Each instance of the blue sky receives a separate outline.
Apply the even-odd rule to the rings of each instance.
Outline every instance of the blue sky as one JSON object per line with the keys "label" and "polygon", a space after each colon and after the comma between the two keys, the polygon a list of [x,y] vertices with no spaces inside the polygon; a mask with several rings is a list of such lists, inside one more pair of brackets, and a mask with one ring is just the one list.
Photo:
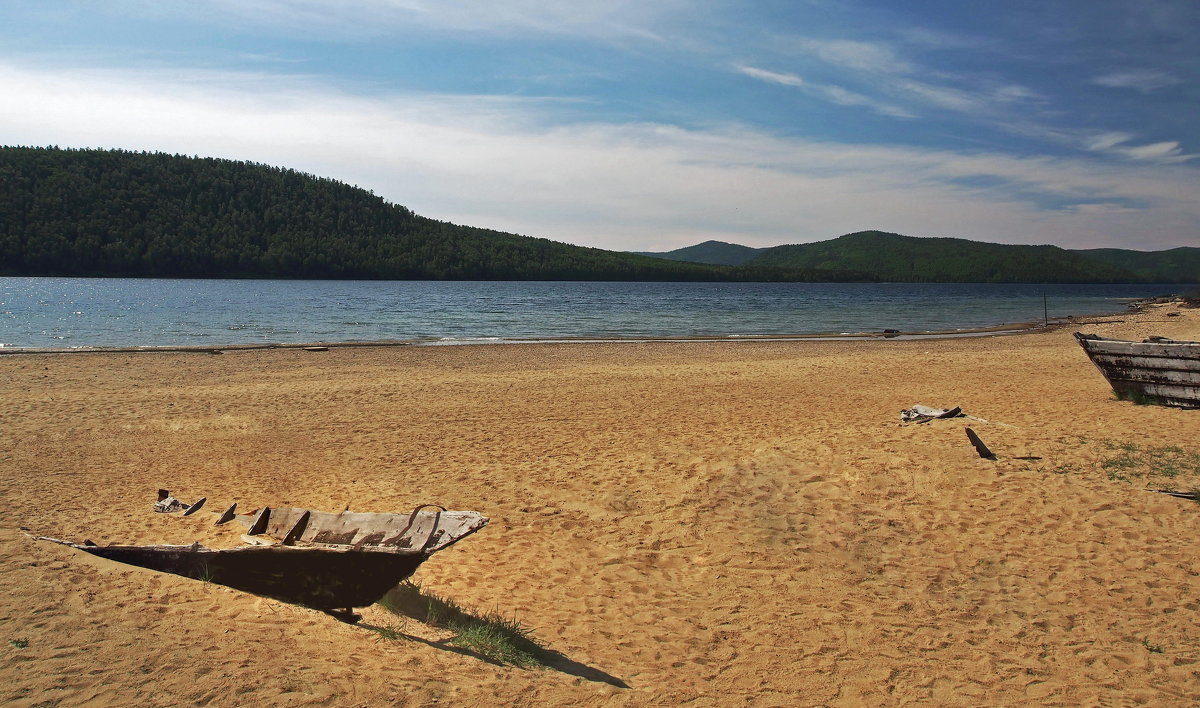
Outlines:
{"label": "blue sky", "polygon": [[356,184],[429,217],[616,250],[667,250],[714,238],[754,246],[808,242],[873,228],[920,236],[949,236],[996,242],[1153,249],[1200,244],[1200,2],[1193,0],[1016,0],[994,3],[942,0],[641,1],[427,0],[79,0],[4,0],[0,10],[0,144],[125,148],[243,159],[290,167]]}

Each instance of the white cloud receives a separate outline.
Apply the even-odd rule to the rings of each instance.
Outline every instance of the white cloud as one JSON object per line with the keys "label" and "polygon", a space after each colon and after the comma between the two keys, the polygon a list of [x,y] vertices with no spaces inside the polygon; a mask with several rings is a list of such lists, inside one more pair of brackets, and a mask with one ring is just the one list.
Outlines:
{"label": "white cloud", "polygon": [[[626,250],[658,250],[688,245],[711,238],[757,246],[820,239],[873,226],[915,235],[943,235],[1013,243],[1053,243],[1075,247],[1125,245],[1135,236],[1143,249],[1192,243],[1200,226],[1200,200],[1194,199],[1197,171],[1185,165],[1141,164],[822,142],[780,138],[736,126],[703,131],[653,124],[583,124],[545,128],[541,103],[489,97],[397,95],[379,98],[351,96],[309,80],[245,75],[44,70],[0,65],[0,133],[9,144],[112,147],[228,157],[284,166],[357,184],[430,217],[587,245]],[[1146,204],[1146,210],[1069,209],[1062,204]],[[993,187],[965,187],[963,182],[982,174]],[[1028,194],[1060,204],[1052,208],[1033,203]]]}
{"label": "white cloud", "polygon": [[846,106],[864,106],[884,115],[901,118],[915,118],[914,114],[896,105],[875,100],[861,94],[833,85],[817,86],[817,91],[833,103]]}
{"label": "white cloud", "polygon": [[787,86],[800,87],[808,85],[802,78],[793,74],[775,72],[754,67],[748,66],[738,66],[738,70],[745,75],[768,82]]}
{"label": "white cloud", "polygon": [[1137,146],[1131,146],[1124,149],[1123,153],[1132,158],[1138,160],[1171,161],[1193,159],[1196,155],[1184,155],[1178,141],[1165,141],[1156,143]]}
{"label": "white cloud", "polygon": [[1181,79],[1161,71],[1153,70],[1128,70],[1115,72],[1099,76],[1093,79],[1093,83],[1103,86],[1114,88],[1132,89],[1145,94],[1163,88],[1181,83]]}
{"label": "white cloud", "polygon": [[1105,132],[1086,139],[1085,144],[1089,150],[1117,155],[1133,160],[1164,163],[1185,162],[1200,156],[1184,153],[1178,141],[1165,141],[1141,145],[1132,145],[1128,143],[1136,137],[1132,134],[1121,132]]}
{"label": "white cloud", "polygon": [[804,39],[799,42],[799,46],[804,50],[831,64],[855,70],[889,74],[898,73],[907,73],[912,71],[912,65],[898,57],[892,49],[884,44],[859,41],[843,40]]}
{"label": "white cloud", "polygon": [[[989,78],[928,70],[902,57],[887,44],[845,40],[828,40],[805,38],[794,41],[801,51],[837,68],[851,71],[846,76],[867,87],[877,95],[869,96],[861,92],[851,92],[837,86],[830,86],[825,98],[846,105],[871,105],[877,112],[897,117],[911,118],[916,116],[915,109],[903,108],[900,104],[942,111],[950,111],[1002,128],[1013,119],[1011,114],[1015,111],[1025,111],[1030,105],[1044,103],[1046,99],[1028,87]],[[939,43],[944,46],[949,41],[943,38]],[[840,94],[845,100],[836,100]]]}
{"label": "white cloud", "polygon": [[913,114],[896,105],[878,101],[838,86],[811,83],[794,74],[775,72],[750,66],[737,66],[738,71],[746,75],[766,82],[803,89],[808,93],[838,105],[847,106],[862,106],[888,116],[904,118],[913,118]]}
{"label": "white cloud", "polygon": [[936,86],[920,81],[903,79],[893,82],[895,87],[938,108],[969,114],[984,113],[988,107],[988,101],[979,94],[942,86]]}
{"label": "white cloud", "polygon": [[1093,136],[1085,141],[1086,147],[1091,150],[1100,151],[1110,149],[1117,145],[1131,140],[1134,136],[1128,133],[1112,131]]}

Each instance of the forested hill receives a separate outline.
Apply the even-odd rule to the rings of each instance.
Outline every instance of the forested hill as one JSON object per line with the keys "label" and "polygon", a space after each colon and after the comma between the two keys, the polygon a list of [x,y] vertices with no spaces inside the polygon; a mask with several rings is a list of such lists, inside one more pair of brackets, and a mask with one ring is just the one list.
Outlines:
{"label": "forested hill", "polygon": [[571,245],[478,228],[460,226],[420,216],[360,188],[292,170],[245,162],[128,151],[0,147],[0,274],[159,277],[220,277],[413,279],[644,280],[865,280],[864,274],[786,269],[733,268],[672,261]]}
{"label": "forested hill", "polygon": [[1082,249],[1072,251],[1092,260],[1102,262],[1132,272],[1138,279],[1153,282],[1188,283],[1200,283],[1200,247],[1179,247],[1161,251],[1138,251],[1127,249],[1108,248],[1098,249]]}
{"label": "forested hill", "polygon": [[769,248],[745,264],[751,266],[854,269],[872,273],[884,281],[903,282],[996,282],[1097,283],[1138,282],[1144,280],[1129,270],[1087,258],[1079,253],[1052,246],[1011,245],[979,242],[950,238],[920,238],[876,231],[866,231],[846,235],[827,241]]}
{"label": "forested hill", "polygon": [[754,248],[720,241],[710,240],[699,244],[664,252],[638,252],[639,254],[672,260],[723,265],[739,266],[744,264],[758,255],[766,249],[760,248]]}

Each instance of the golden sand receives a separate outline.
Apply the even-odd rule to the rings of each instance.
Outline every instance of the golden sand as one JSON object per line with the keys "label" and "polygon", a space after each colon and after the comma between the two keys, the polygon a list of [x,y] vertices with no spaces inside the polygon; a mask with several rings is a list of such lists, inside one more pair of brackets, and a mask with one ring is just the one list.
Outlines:
{"label": "golden sand", "polygon": [[[1118,402],[1066,329],[1013,336],[942,340],[571,344],[243,351],[218,356],[188,353],[0,356],[0,579],[0,701],[6,705],[882,705],[1194,705],[1200,698],[1200,506],[1146,490],[1146,485],[1193,487],[1200,477],[1158,478],[1113,459],[1142,460],[1171,445],[1200,454],[1200,412]],[[20,531],[99,543],[221,543],[229,532],[211,527],[212,514],[236,500],[242,510],[287,504],[328,510],[403,511],[425,502],[481,511],[493,520],[486,529],[428,560],[415,577],[426,589],[465,605],[518,618],[563,659],[540,671],[493,664],[446,646],[447,633],[372,607],[357,627],[312,610],[217,586],[121,565],[28,537]],[[1106,336],[1200,338],[1200,312],[1168,305],[1082,327]],[[186,500],[207,496],[210,508],[188,519],[150,513],[160,486]],[[901,425],[897,413],[915,403],[960,407],[975,417]],[[974,428],[999,458],[980,460],[963,433]],[[387,639],[369,627],[391,627],[405,636]]]}

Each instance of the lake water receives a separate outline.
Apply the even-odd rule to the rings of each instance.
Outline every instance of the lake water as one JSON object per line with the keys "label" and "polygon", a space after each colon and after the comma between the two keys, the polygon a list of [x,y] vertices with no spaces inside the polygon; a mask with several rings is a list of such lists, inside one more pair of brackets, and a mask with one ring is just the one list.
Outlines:
{"label": "lake water", "polygon": [[890,328],[910,332],[960,330],[1042,320],[1044,294],[1051,318],[1122,311],[1130,299],[1183,292],[1195,287],[1172,285],[1082,285],[515,282],[209,280],[50,278],[0,277],[0,347],[76,347],[158,345],[203,345],[400,340],[443,342],[561,338],[742,337],[875,332]]}

